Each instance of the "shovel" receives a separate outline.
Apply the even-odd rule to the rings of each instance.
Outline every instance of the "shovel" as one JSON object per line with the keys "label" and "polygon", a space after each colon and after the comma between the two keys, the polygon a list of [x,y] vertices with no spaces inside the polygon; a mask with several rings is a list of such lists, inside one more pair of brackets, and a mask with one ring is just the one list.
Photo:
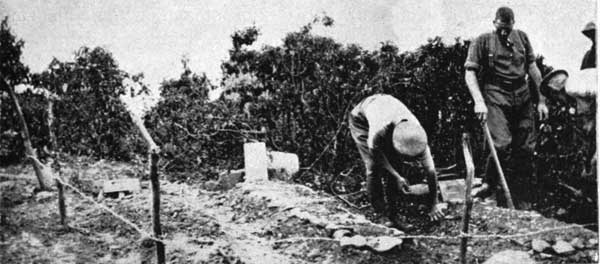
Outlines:
{"label": "shovel", "polygon": [[483,128],[485,136],[487,141],[495,164],[497,169],[500,182],[504,193],[508,208],[510,209],[514,209],[514,205],[511,196],[510,191],[507,184],[497,153],[492,140],[491,134],[488,127],[487,123],[484,123]]}

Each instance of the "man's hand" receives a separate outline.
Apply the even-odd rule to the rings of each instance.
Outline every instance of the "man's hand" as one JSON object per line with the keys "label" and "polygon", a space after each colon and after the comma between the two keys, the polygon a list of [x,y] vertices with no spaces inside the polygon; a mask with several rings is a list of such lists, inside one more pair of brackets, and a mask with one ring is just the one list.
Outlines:
{"label": "man's hand", "polygon": [[440,203],[435,203],[432,207],[430,212],[428,215],[431,221],[438,221],[444,218],[445,215],[443,211],[444,208],[443,207]]}
{"label": "man's hand", "polygon": [[537,111],[539,115],[539,119],[543,121],[547,119],[549,116],[549,111],[547,106],[545,100],[540,100],[540,101],[537,106]]}
{"label": "man's hand", "polygon": [[396,178],[398,188],[401,192],[405,194],[409,194],[410,192],[410,187],[408,183],[405,178],[402,177],[398,175],[397,177],[396,175],[397,180]]}
{"label": "man's hand", "polygon": [[487,107],[484,102],[475,102],[474,107],[474,111],[476,115],[477,119],[483,123],[485,123],[487,119],[487,114],[488,110]]}

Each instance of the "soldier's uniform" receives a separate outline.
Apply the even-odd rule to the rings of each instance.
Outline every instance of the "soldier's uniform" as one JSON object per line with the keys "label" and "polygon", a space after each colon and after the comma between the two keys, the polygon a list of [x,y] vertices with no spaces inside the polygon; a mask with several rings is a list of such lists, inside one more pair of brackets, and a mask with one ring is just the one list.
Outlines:
{"label": "soldier's uniform", "polygon": [[[487,122],[510,188],[515,201],[529,200],[530,187],[534,166],[533,153],[535,145],[534,107],[531,94],[526,76],[530,64],[535,62],[535,57],[527,35],[523,32],[515,29],[510,32],[507,43],[502,43],[495,32],[485,33],[476,38],[470,45],[465,66],[466,70],[474,70],[481,82],[481,90],[488,110],[487,117]],[[486,170],[486,182],[491,186],[496,188],[498,181],[497,172],[490,155]]]}

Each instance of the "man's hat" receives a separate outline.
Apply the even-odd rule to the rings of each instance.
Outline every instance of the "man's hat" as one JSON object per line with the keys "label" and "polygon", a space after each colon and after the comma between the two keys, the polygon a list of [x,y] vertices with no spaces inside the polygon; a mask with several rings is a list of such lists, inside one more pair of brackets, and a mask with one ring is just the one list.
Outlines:
{"label": "man's hat", "polygon": [[422,127],[418,122],[410,121],[407,121],[396,124],[394,128],[392,138],[394,148],[397,153],[406,156],[411,157],[415,157],[422,154],[426,150],[427,146],[427,136],[425,131]]}
{"label": "man's hat", "polygon": [[552,71],[545,76],[540,84],[540,93],[547,97],[552,95],[551,90],[560,91],[565,89],[565,83],[569,76],[567,71],[562,69],[558,69]]}
{"label": "man's hat", "polygon": [[596,30],[595,24],[594,22],[590,22],[586,24],[586,25],[582,31],[582,33],[586,36],[590,38],[593,38]]}
{"label": "man's hat", "polygon": [[508,7],[500,7],[496,12],[495,20],[496,20],[501,23],[510,24],[514,22],[514,13],[512,9]]}

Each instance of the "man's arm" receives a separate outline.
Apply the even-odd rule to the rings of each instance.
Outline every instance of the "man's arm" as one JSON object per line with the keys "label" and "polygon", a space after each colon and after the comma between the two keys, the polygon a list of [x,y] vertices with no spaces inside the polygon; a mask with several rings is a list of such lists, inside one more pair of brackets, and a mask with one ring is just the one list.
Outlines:
{"label": "man's arm", "polygon": [[390,131],[393,127],[393,123],[386,124],[373,122],[369,130],[369,135],[367,140],[367,144],[374,158],[375,163],[379,164],[391,174],[395,178],[398,185],[399,190],[405,193],[410,192],[409,188],[408,183],[391,165],[384,152],[382,149],[385,143],[384,140],[386,136]]}
{"label": "man's arm", "polygon": [[478,119],[483,123],[487,118],[487,108],[479,86],[477,75],[477,71],[481,70],[486,65],[482,65],[486,60],[488,55],[486,46],[484,42],[488,39],[487,35],[483,34],[472,41],[469,48],[465,65],[465,81],[474,102],[474,111]]}
{"label": "man's arm", "polygon": [[392,166],[386,156],[381,150],[377,149],[371,149],[372,152],[376,163],[378,163],[392,175],[396,180],[397,185],[399,190],[406,194],[410,193],[410,189],[408,183],[405,178],[400,175]]}
{"label": "man's arm", "polygon": [[542,80],[541,74],[535,62],[529,64],[528,71],[529,75],[533,81],[535,85],[535,88],[539,98],[538,103],[537,109],[538,111],[540,120],[544,120],[548,118],[548,115],[549,111],[546,104],[546,100],[545,96],[541,94],[540,89],[541,80]]}
{"label": "man's arm", "polygon": [[522,39],[525,48],[526,54],[526,60],[525,60],[528,65],[527,72],[534,83],[536,91],[539,96],[537,110],[538,111],[540,120],[545,120],[548,116],[548,109],[546,105],[546,100],[545,96],[540,93],[540,86],[542,79],[541,73],[537,66],[535,57],[531,43],[526,33],[522,31],[517,31]]}
{"label": "man's arm", "polygon": [[465,72],[465,81],[467,85],[469,91],[474,101],[474,111],[480,121],[484,122],[487,118],[487,108],[479,87],[478,81],[476,73],[474,69],[467,69]]}
{"label": "man's arm", "polygon": [[424,167],[425,171],[427,175],[427,181],[428,185],[431,204],[431,209],[429,215],[432,220],[439,220],[444,217],[444,214],[438,203],[438,184],[437,175],[435,167],[431,153],[428,146],[424,155],[422,163]]}

